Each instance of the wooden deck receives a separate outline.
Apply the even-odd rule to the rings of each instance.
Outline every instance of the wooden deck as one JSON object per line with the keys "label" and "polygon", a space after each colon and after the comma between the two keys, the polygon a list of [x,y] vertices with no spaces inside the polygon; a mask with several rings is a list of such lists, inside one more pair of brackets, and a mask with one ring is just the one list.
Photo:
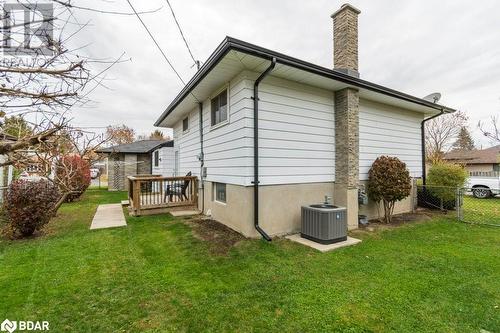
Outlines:
{"label": "wooden deck", "polygon": [[149,175],[128,176],[129,186],[129,212],[134,216],[157,214],[168,212],[177,209],[196,209],[198,204],[198,182],[197,177],[192,176],[176,177],[166,177]]}

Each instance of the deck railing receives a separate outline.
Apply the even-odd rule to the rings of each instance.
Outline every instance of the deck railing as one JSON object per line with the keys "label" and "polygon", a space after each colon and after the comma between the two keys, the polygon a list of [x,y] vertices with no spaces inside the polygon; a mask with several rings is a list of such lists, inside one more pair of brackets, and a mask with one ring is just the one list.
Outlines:
{"label": "deck railing", "polygon": [[197,206],[198,202],[198,182],[197,177],[193,176],[173,177],[167,177],[152,175],[137,175],[128,177],[128,193],[130,209],[131,214],[137,216],[145,214],[150,214],[156,212],[160,213],[171,207],[188,206]]}

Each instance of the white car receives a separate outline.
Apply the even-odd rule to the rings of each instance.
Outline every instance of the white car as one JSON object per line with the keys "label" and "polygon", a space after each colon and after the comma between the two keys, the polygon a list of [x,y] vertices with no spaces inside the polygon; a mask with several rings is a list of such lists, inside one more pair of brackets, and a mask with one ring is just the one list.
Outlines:
{"label": "white car", "polygon": [[90,171],[90,175],[92,179],[94,179],[98,177],[99,177],[100,173],[99,169],[95,168],[91,168]]}
{"label": "white car", "polygon": [[30,175],[27,171],[23,171],[19,176],[19,179],[29,181],[38,181],[43,179],[45,180],[49,179],[47,177],[36,175]]}
{"label": "white car", "polygon": [[482,199],[494,196],[500,194],[500,175],[488,177],[484,176],[473,176],[469,177],[468,182],[468,188],[470,188],[474,197]]}

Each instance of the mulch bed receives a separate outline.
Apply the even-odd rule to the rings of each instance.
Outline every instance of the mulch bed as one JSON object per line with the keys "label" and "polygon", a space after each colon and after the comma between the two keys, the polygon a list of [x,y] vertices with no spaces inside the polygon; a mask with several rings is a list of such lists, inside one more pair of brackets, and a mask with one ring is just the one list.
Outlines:
{"label": "mulch bed", "polygon": [[389,224],[383,222],[383,218],[379,219],[375,219],[369,220],[369,224],[366,226],[360,226],[360,230],[369,231],[375,231],[381,229],[393,228],[408,224],[420,222],[427,221],[431,220],[436,214],[442,214],[426,210],[422,210],[414,213],[405,213],[392,216],[392,222]]}
{"label": "mulch bed", "polygon": [[226,226],[212,219],[205,219],[197,217],[193,219],[187,219],[186,223],[192,227],[193,235],[197,238],[206,242],[211,253],[215,255],[225,256],[229,254],[230,251],[236,244],[245,239],[245,237]]}

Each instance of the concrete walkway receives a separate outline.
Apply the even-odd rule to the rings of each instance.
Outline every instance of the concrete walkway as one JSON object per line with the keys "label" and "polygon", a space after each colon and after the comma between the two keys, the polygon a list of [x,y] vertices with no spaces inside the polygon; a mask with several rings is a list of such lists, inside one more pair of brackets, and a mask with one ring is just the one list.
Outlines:
{"label": "concrete walkway", "polygon": [[118,204],[103,204],[98,206],[96,213],[93,219],[91,224],[90,229],[97,229],[127,226],[124,216],[121,203]]}

